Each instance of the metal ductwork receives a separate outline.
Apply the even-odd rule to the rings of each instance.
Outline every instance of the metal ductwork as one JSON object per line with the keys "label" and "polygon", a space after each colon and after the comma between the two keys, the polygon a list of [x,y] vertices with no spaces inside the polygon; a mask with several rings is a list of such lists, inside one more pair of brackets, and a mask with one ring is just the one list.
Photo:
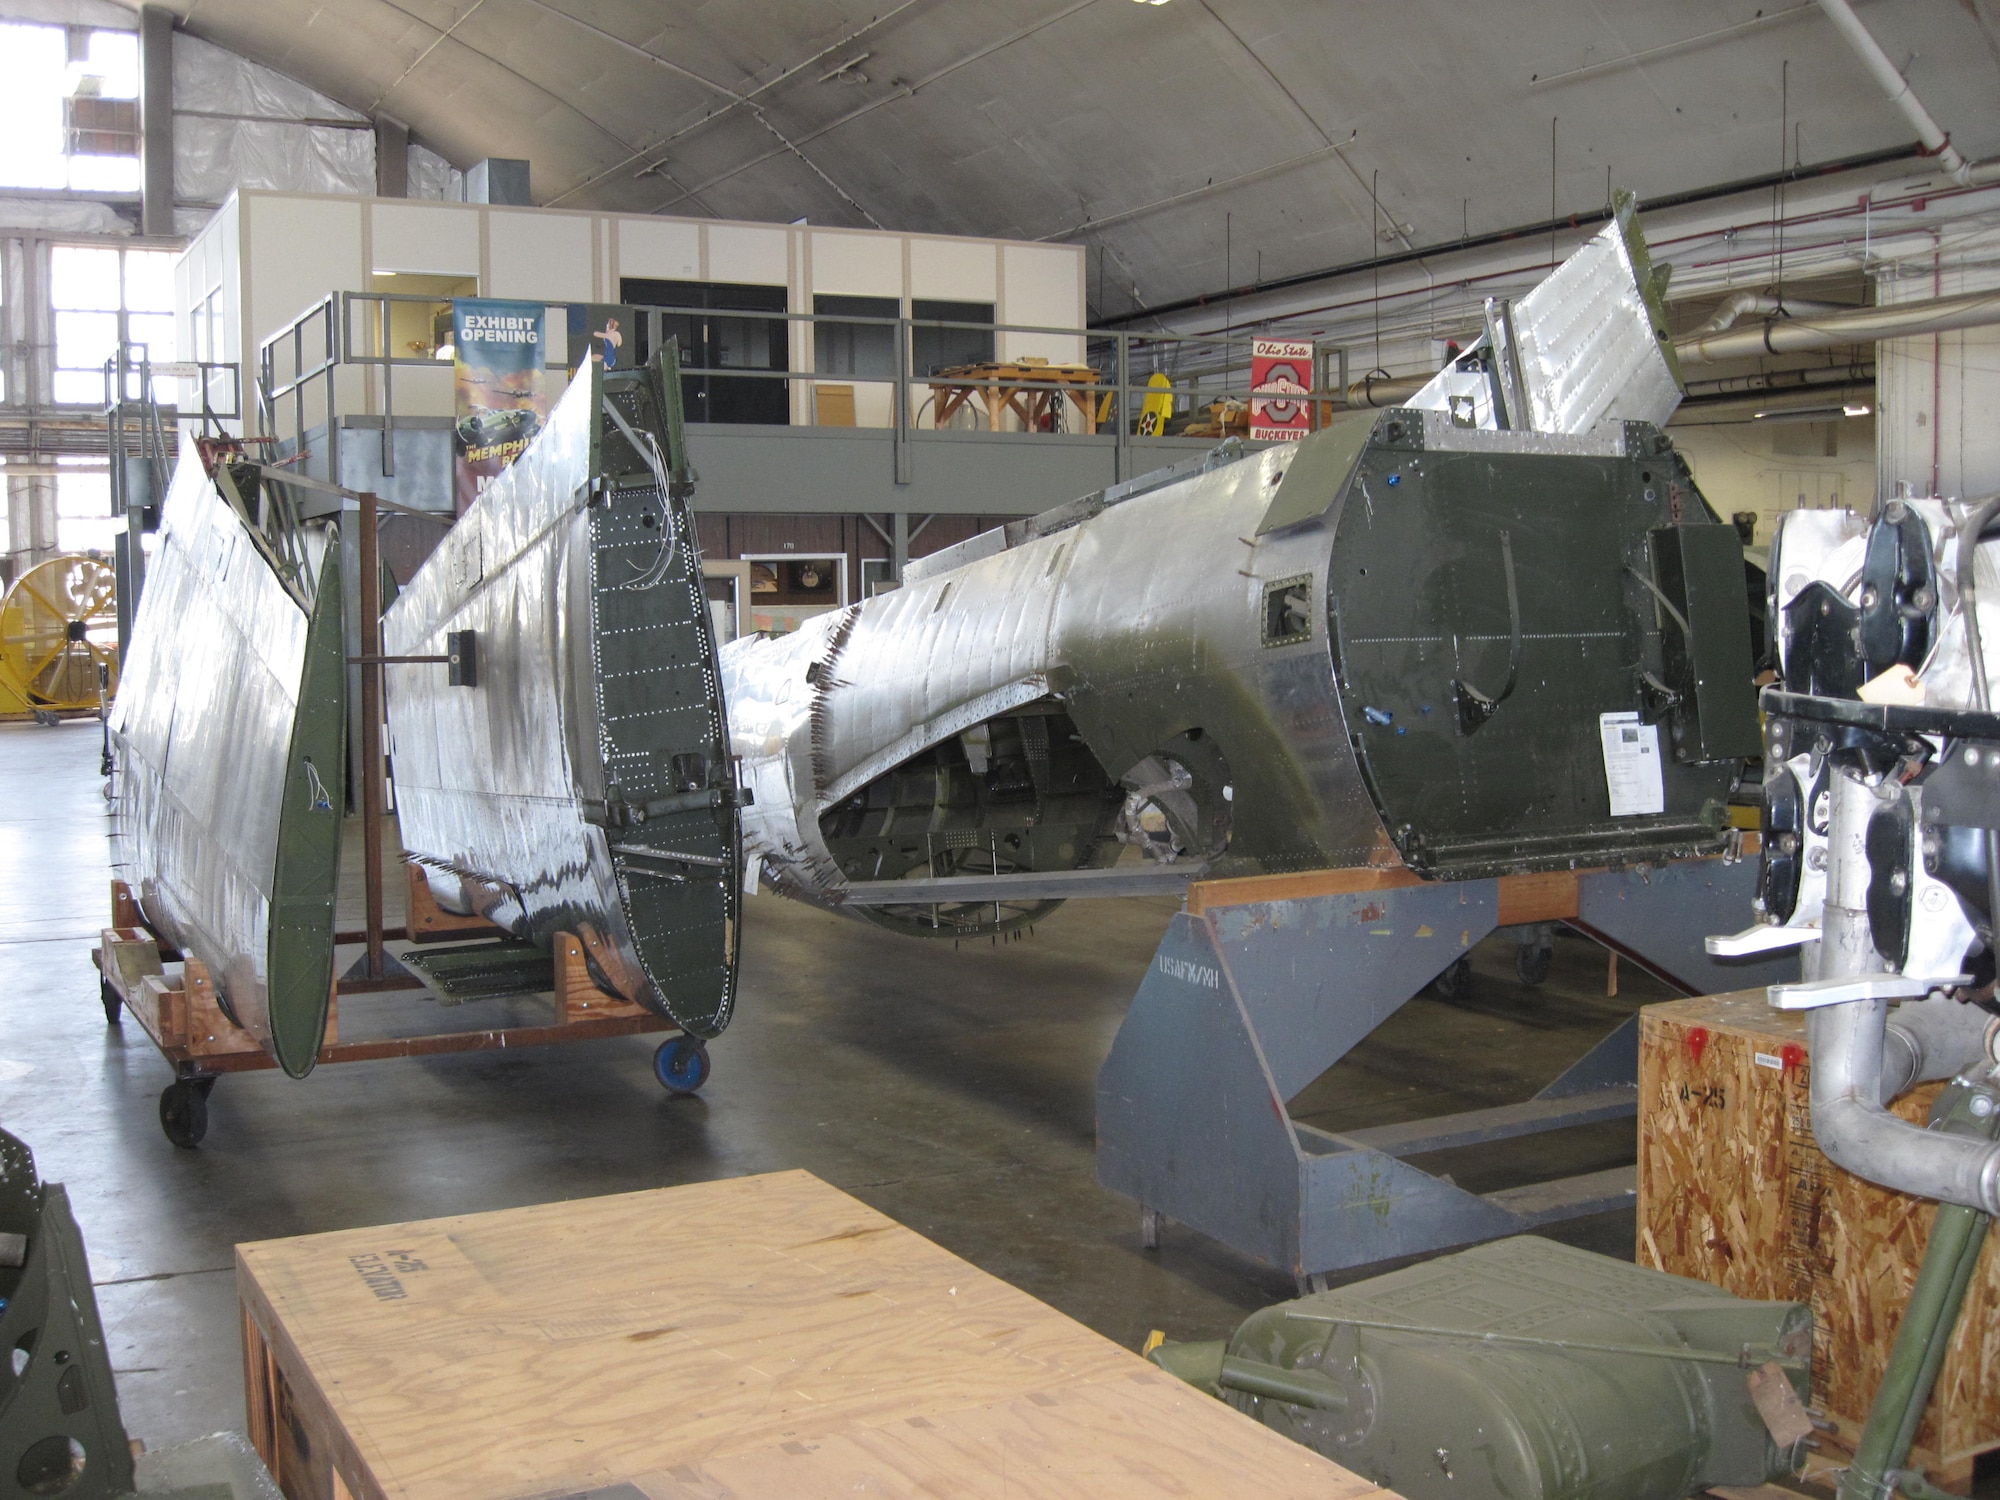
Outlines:
{"label": "metal ductwork", "polygon": [[1693,338],[1721,332],[1731,327],[1743,316],[1754,313],[1772,317],[1814,316],[1849,310],[1837,304],[1783,299],[1763,294],[1744,291],[1735,293],[1724,299],[1710,319],[1684,337]]}
{"label": "metal ductwork", "polygon": [[[1790,354],[2000,324],[2000,289],[1895,305],[1834,309],[1825,304],[1796,302],[1747,292],[1730,298],[1705,325],[1673,341],[1676,354],[1682,365],[1710,364],[1771,355]],[[1351,409],[1405,406],[1434,378],[1432,376],[1375,377],[1347,386],[1343,404]],[[1750,312],[1774,315],[1752,327],[1730,326]],[[1792,316],[1774,316],[1782,310]]]}
{"label": "metal ductwork", "polygon": [[1373,376],[1347,386],[1343,394],[1347,409],[1380,409],[1405,405],[1428,385],[1433,377],[1429,374],[1403,377],[1381,378]]}
{"label": "metal ductwork", "polygon": [[1699,364],[1770,355],[1795,353],[2000,324],[2000,289],[1896,305],[1857,308],[1850,311],[1766,321],[1750,328],[1734,328],[1718,333],[1691,333],[1674,342],[1681,363]]}
{"label": "metal ductwork", "polygon": [[1946,1079],[1979,1063],[1987,1055],[2000,1023],[1985,1011],[1935,995],[1924,1000],[1904,1002],[1885,1023],[1880,1098],[1886,1105],[1918,1083]]}
{"label": "metal ductwork", "polygon": [[1939,1134],[1890,1114],[1879,1101],[1884,1087],[1884,1036],[1887,1002],[1879,1000],[1830,1005],[1814,1012],[1807,1025],[1811,1055],[1811,1118],[1814,1138],[1830,1160],[1869,1180],[1915,1196],[1975,1208],[1989,1214],[2000,1211],[2000,1146],[1964,1137]]}

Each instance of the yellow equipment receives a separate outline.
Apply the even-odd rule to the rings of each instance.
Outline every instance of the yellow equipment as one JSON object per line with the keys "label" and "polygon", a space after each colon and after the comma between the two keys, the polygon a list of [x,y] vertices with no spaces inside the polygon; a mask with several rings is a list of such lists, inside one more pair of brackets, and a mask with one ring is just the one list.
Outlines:
{"label": "yellow equipment", "polygon": [[81,554],[57,556],[30,569],[17,580],[0,603],[0,714],[96,712],[99,704],[99,665],[109,668],[111,690],[115,691],[118,667],[115,573],[103,559]]}
{"label": "yellow equipment", "polygon": [[1154,372],[1148,383],[1148,394],[1143,402],[1138,428],[1138,435],[1159,435],[1174,412],[1174,400],[1171,379],[1163,372]]}

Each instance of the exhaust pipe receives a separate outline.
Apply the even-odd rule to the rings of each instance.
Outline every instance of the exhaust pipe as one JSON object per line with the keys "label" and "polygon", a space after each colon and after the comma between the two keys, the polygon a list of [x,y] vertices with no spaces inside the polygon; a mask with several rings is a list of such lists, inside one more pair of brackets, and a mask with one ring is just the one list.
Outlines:
{"label": "exhaust pipe", "polygon": [[[1893,1115],[1885,1107],[1888,1001],[1858,1000],[1822,1006],[1809,1015],[1811,1129],[1821,1150],[1838,1165],[1883,1187],[1993,1213],[2000,1212],[2000,1145],[1930,1131]],[[1831,778],[1827,892],[1819,942],[1807,951],[1818,981],[1885,973],[1887,967],[1872,938],[1866,905],[1872,874],[1866,850],[1870,820],[1880,803],[1872,790],[1847,771],[1839,771]],[[1941,1028],[1899,1015],[1899,1047],[1923,1047],[1925,1038]],[[1962,1035],[1953,1027],[1938,1039],[1948,1046]],[[1979,1026],[1982,1053],[1986,1028]]]}

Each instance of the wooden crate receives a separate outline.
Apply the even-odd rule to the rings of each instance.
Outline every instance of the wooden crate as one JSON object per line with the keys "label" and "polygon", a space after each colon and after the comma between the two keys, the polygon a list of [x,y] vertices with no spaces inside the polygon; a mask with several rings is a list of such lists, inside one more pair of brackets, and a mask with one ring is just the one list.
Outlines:
{"label": "wooden crate", "polygon": [[237,1247],[251,1437],[292,1500],[548,1498],[624,1484],[655,1500],[761,1496],[1144,1497],[1174,1495],[1341,1497],[1383,1493],[801,1171]]}
{"label": "wooden crate", "polygon": [[[1748,1298],[1806,1301],[1815,1313],[1814,1396],[1849,1447],[1859,1436],[1922,1258],[1935,1205],[1874,1186],[1833,1165],[1816,1147],[1810,1128],[1808,1051],[1804,1016],[1773,1011],[1762,989],[1649,1006],[1642,1011],[1640,1059],[1638,1262],[1711,1283]],[[1989,1239],[1913,1455],[1936,1482],[1962,1492],[1969,1486],[1973,1456],[2000,1444],[2000,1238]],[[1915,1089],[1895,1106],[1898,1115],[1922,1122],[1939,1085]]]}

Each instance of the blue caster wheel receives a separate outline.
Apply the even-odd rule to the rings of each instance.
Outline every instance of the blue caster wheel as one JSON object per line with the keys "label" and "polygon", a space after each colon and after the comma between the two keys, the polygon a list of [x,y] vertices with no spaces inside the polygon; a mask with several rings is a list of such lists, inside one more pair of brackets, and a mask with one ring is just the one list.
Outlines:
{"label": "blue caster wheel", "polygon": [[689,1096],[700,1090],[710,1076],[711,1064],[704,1040],[683,1034],[664,1041],[654,1053],[653,1066],[656,1078],[663,1088],[674,1096]]}

